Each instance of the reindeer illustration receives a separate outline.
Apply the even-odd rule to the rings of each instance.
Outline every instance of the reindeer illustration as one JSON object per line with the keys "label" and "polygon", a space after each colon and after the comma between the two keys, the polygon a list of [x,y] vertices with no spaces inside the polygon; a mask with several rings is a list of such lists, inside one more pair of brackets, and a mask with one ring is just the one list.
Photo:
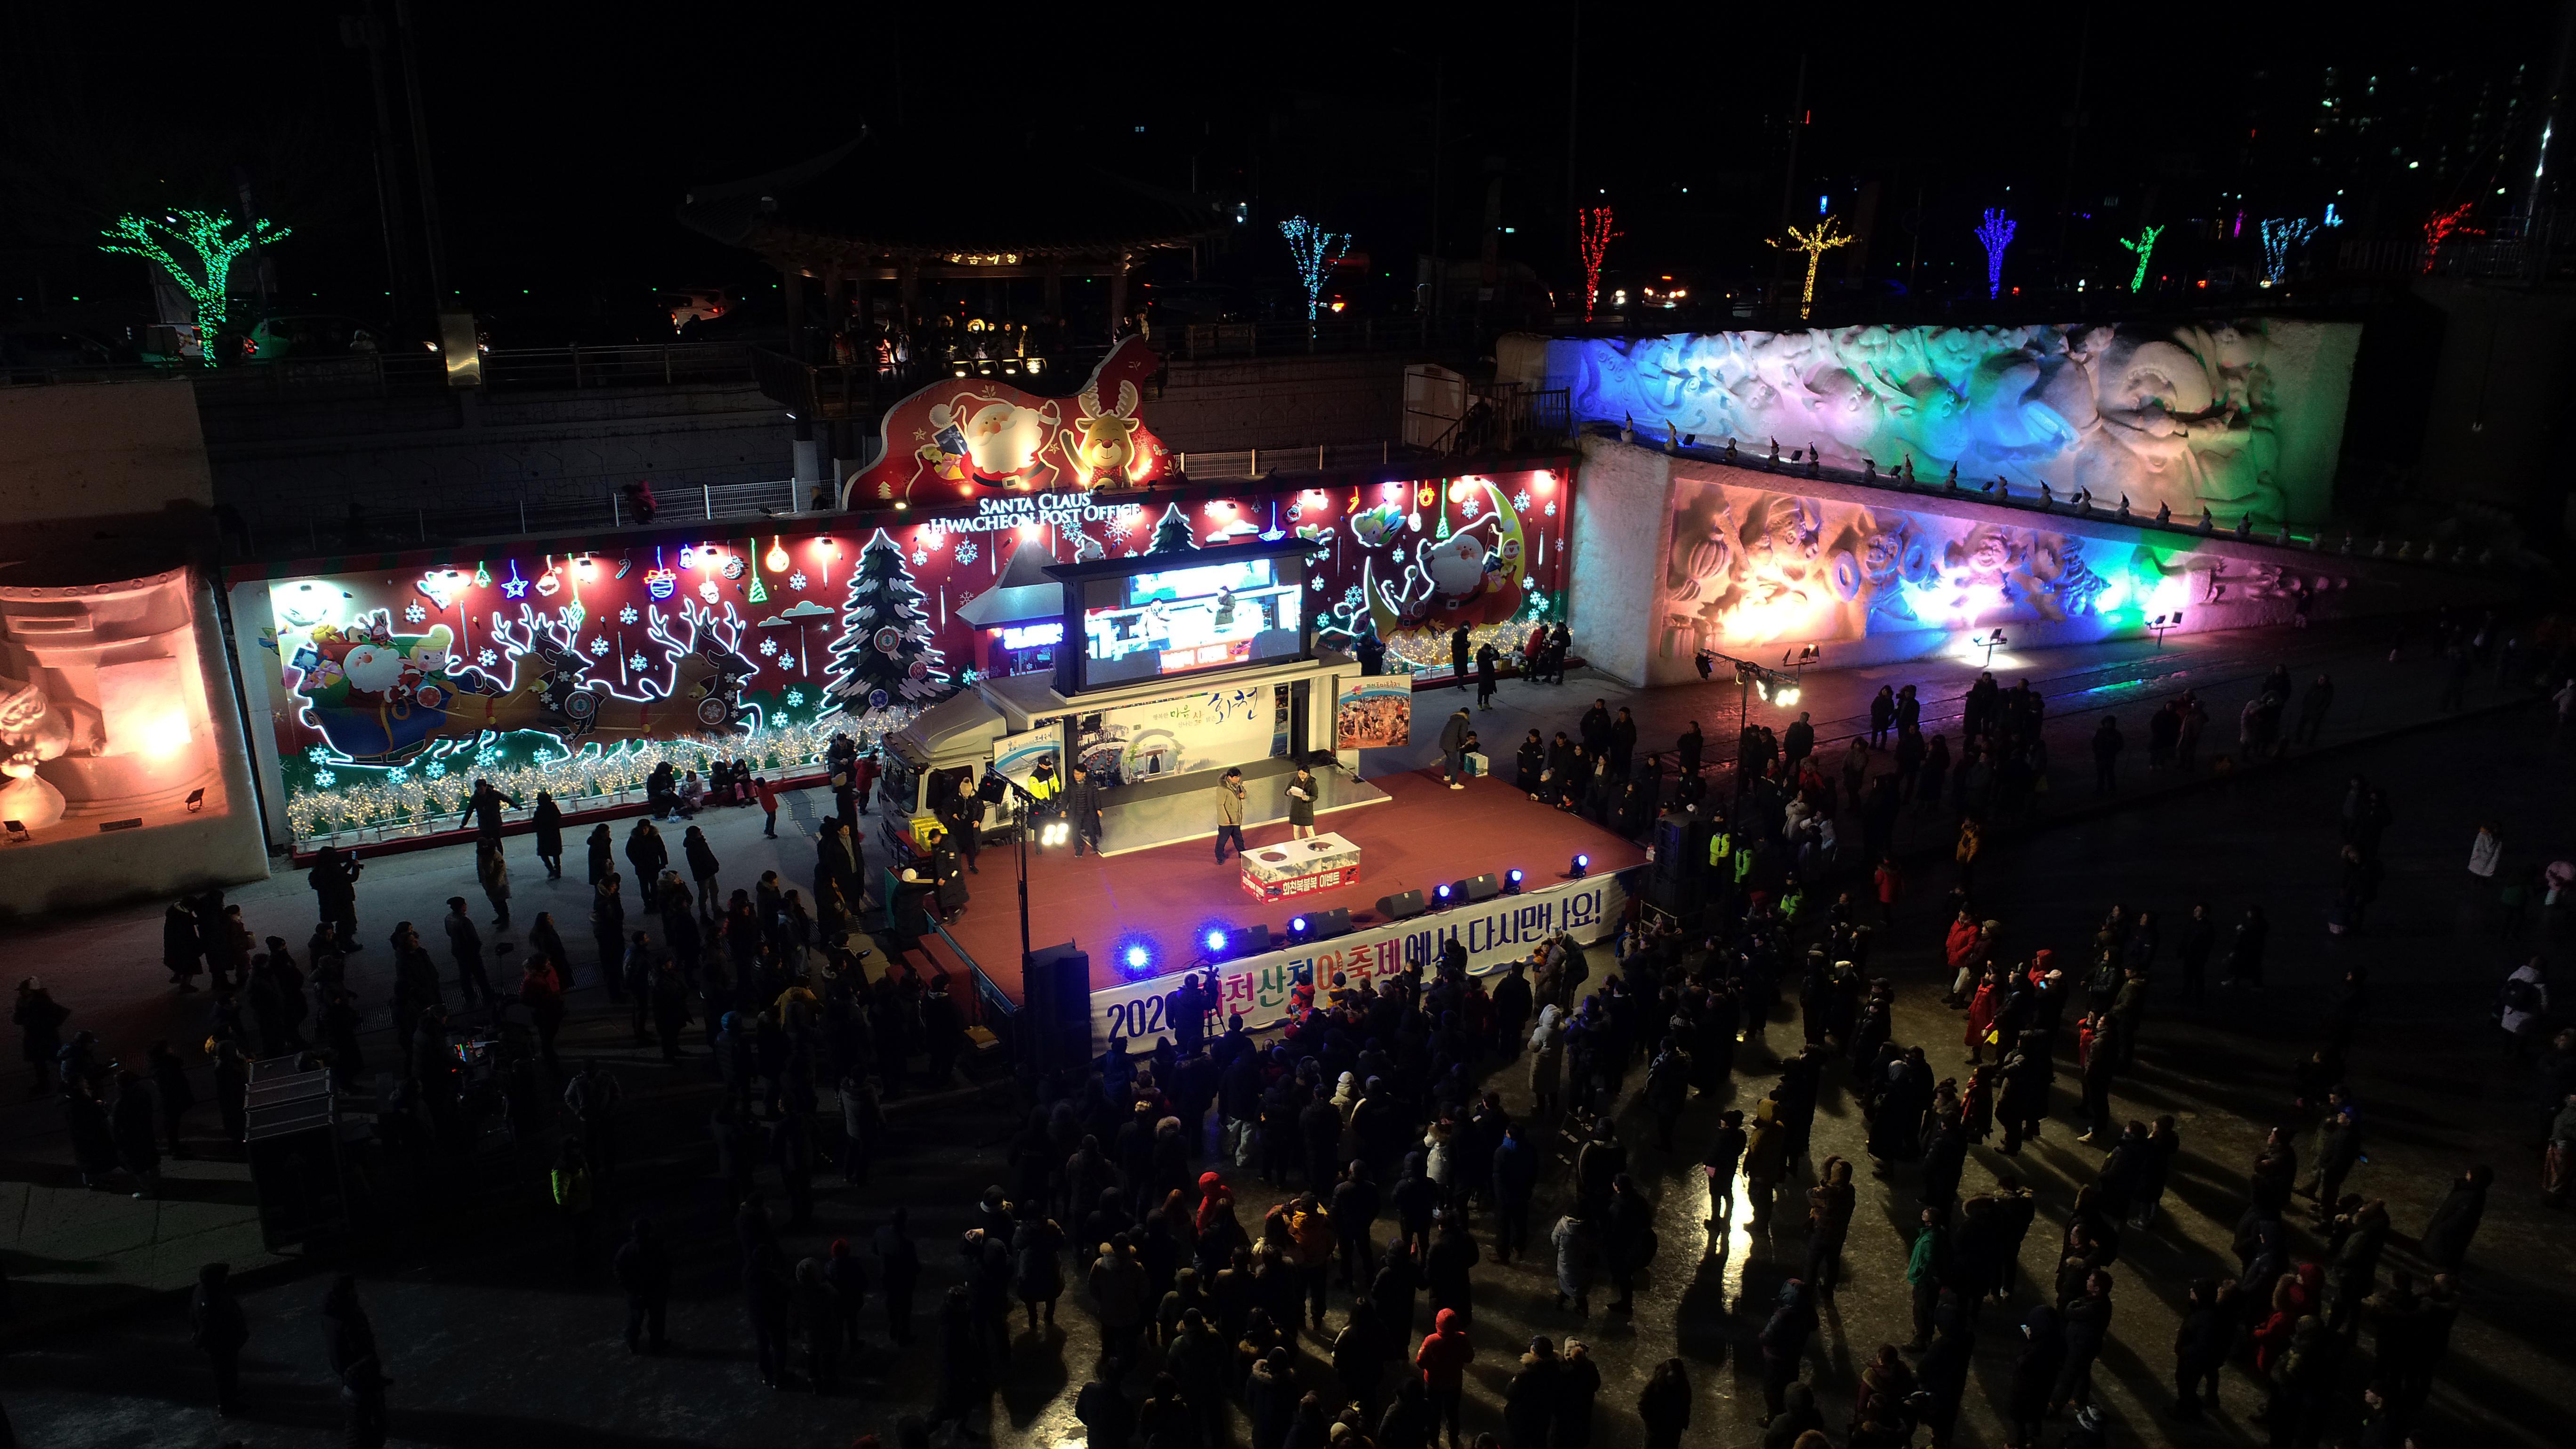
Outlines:
{"label": "reindeer illustration", "polygon": [[596,721],[602,698],[588,687],[585,676],[591,662],[579,647],[576,627],[559,612],[556,621],[541,620],[528,604],[521,604],[519,622],[512,626],[497,612],[492,616],[492,636],[523,659],[535,659],[533,685],[538,705],[545,714],[566,724],[571,737],[589,733]]}
{"label": "reindeer illustration", "polygon": [[1080,416],[1071,422],[1070,430],[1080,436],[1078,441],[1068,439],[1065,445],[1078,474],[1087,485],[1125,487],[1136,453],[1136,436],[1143,426],[1135,416],[1140,398],[1134,381],[1123,379],[1118,383],[1118,401],[1114,410],[1102,410],[1097,382],[1087,383],[1077,397]]}
{"label": "reindeer illustration", "polygon": [[712,730],[740,723],[753,712],[742,701],[743,686],[759,669],[738,650],[745,624],[729,601],[724,605],[720,619],[715,610],[683,601],[675,622],[687,628],[686,637],[672,633],[658,608],[649,612],[648,636],[675,660],[673,696],[691,708],[698,723]]}

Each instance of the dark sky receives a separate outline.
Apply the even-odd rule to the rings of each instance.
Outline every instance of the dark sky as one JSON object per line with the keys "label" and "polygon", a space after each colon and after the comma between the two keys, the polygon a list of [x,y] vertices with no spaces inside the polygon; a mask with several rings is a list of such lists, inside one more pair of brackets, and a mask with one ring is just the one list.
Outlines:
{"label": "dark sky", "polygon": [[[1969,232],[1983,206],[2007,207],[2033,262],[2064,245],[2075,270],[2115,267],[2115,232],[2150,221],[2209,230],[2227,213],[2316,216],[2329,199],[2365,227],[2403,235],[2434,205],[2519,203],[2535,111],[2552,48],[2556,8],[2529,0],[2408,10],[2403,28],[2368,28],[2351,8],[2127,11],[2066,6],[1691,7],[1598,1],[1575,7],[1247,7],[781,7],[420,4],[416,18],[447,253],[458,285],[506,344],[650,336],[657,290],[682,285],[766,286],[756,265],[679,229],[670,212],[688,184],[753,173],[833,146],[863,127],[957,156],[960,187],[1019,150],[1072,144],[1113,170],[1248,201],[1255,218],[1219,271],[1277,287],[1290,270],[1272,223],[1298,211],[1350,232],[1392,283],[1374,305],[1405,306],[1413,255],[1429,248],[1436,155],[1446,251],[1472,257],[1490,194],[1499,205],[1502,253],[1560,287],[1573,279],[1566,144],[1571,58],[1581,57],[1574,186],[1619,210],[1614,277],[1681,272],[1714,283],[1772,271],[1801,53],[1808,69],[1791,214],[1812,222],[1819,195],[1869,242],[1835,266],[1927,285],[1978,260]],[[298,229],[274,256],[280,288],[300,307],[381,317],[387,265],[374,166],[375,100],[362,57],[341,45],[340,3],[257,6],[255,27],[220,7],[16,6],[0,27],[16,79],[0,162],[0,308],[131,314],[145,306],[139,265],[95,252],[96,228],[128,207],[230,204],[247,181],[262,211]],[[2323,135],[2312,126],[2327,69],[2385,77],[2368,137]],[[2247,249],[2221,230],[2206,265]]]}

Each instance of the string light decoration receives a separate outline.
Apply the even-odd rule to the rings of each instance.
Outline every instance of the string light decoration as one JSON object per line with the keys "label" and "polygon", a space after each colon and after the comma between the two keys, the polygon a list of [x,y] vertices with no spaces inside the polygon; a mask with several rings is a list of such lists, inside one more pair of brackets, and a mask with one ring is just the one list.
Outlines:
{"label": "string light decoration", "polygon": [[1296,264],[1306,296],[1307,318],[1311,321],[1318,317],[1323,279],[1349,247],[1353,236],[1326,230],[1301,216],[1292,216],[1279,224]]}
{"label": "string light decoration", "polygon": [[825,720],[762,725],[724,737],[625,742],[613,747],[587,746],[568,755],[559,749],[539,751],[541,758],[529,764],[478,764],[474,770],[450,769],[437,778],[405,771],[399,780],[391,772],[360,775],[343,763],[331,784],[289,791],[287,813],[298,847],[361,843],[368,836],[428,834],[454,825],[477,775],[525,801],[546,790],[570,812],[615,805],[619,797],[641,788],[656,766],[667,761],[676,770],[696,769],[704,774],[716,758],[747,760],[766,772],[794,770],[823,764],[833,734],[848,734],[865,750],[911,723],[919,711],[902,706],[863,717],[844,713]]}
{"label": "string light decoration", "polygon": [[1607,245],[1624,234],[1615,228],[1612,207],[1583,208],[1578,215],[1581,254],[1584,273],[1585,300],[1584,319],[1589,323],[1593,318],[1599,292],[1599,281]]}
{"label": "string light decoration", "polygon": [[1987,253],[1987,273],[1990,300],[1999,296],[2001,270],[2005,251],[2013,239],[2017,226],[2001,209],[1989,208],[1983,212],[1981,222],[1974,233]]}
{"label": "string light decoration", "polygon": [[2444,242],[2455,235],[2467,236],[2484,235],[2483,229],[2467,225],[2467,219],[2472,209],[2472,204],[2464,203],[2456,207],[2430,215],[2423,225],[2425,241],[2421,270],[2425,275],[2434,272],[2439,251]]}
{"label": "string light decoration", "polygon": [[2292,218],[2266,218],[2260,224],[2260,233],[2265,261],[2266,280],[2276,285],[2285,281],[2290,249],[2304,242],[2316,232],[2316,224],[2306,217]]}
{"label": "string light decoration", "polygon": [[1788,240],[1766,239],[1767,244],[1779,249],[1805,252],[1807,263],[1801,305],[1801,319],[1805,321],[1811,308],[1821,256],[1825,252],[1857,241],[1855,236],[1839,233],[1838,217],[1827,215],[1810,233],[1791,227],[1788,232]]}
{"label": "string light decoration", "polygon": [[201,362],[211,366],[216,362],[216,339],[225,317],[228,280],[233,263],[246,250],[284,240],[293,229],[265,218],[255,220],[245,229],[231,217],[183,208],[154,219],[128,213],[104,231],[103,252],[137,256],[160,266],[191,299],[198,319]]}
{"label": "string light decoration", "polygon": [[2120,245],[2136,254],[2136,262],[2130,290],[2135,293],[2142,291],[2149,267],[2151,254],[2164,227],[2160,226],[2144,227],[2137,239],[2120,238]]}

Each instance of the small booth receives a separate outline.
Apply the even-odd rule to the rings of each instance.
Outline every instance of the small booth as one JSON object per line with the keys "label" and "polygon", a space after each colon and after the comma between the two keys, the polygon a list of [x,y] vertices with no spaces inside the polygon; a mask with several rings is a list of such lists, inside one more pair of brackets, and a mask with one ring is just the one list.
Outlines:
{"label": "small booth", "polygon": [[987,676],[996,678],[1054,670],[1065,635],[1062,613],[1063,587],[1046,573],[1052,557],[1043,549],[1017,549],[993,589],[976,595],[956,610],[957,616],[976,630],[980,657],[972,662]]}

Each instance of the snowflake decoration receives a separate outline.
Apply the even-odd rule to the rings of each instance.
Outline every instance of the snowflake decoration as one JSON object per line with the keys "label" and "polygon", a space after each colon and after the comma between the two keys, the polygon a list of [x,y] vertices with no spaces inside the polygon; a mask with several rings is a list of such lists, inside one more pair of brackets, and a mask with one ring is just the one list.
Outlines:
{"label": "snowflake decoration", "polygon": [[804,692],[800,689],[789,689],[784,696],[785,703],[790,707],[801,707],[805,702]]}
{"label": "snowflake decoration", "polygon": [[971,541],[965,541],[958,544],[954,556],[958,564],[971,564],[978,556],[977,546]]}
{"label": "snowflake decoration", "polygon": [[498,655],[491,648],[485,648],[478,651],[478,662],[485,667],[491,667],[497,664]]}
{"label": "snowflake decoration", "polygon": [[307,759],[316,766],[328,765],[332,757],[331,752],[327,747],[316,745],[308,749],[305,753]]}
{"label": "snowflake decoration", "polygon": [[778,656],[778,662],[782,671],[795,669],[796,665],[795,656],[791,653],[783,653]]}
{"label": "snowflake decoration", "polygon": [[1550,501],[1544,505],[1544,514],[1549,517],[1554,517],[1557,513],[1557,505],[1554,501]]}
{"label": "snowflake decoration", "polygon": [[1355,584],[1345,587],[1342,597],[1342,605],[1347,610],[1356,610],[1363,604],[1364,598],[1361,588]]}
{"label": "snowflake decoration", "polygon": [[979,669],[968,667],[960,672],[959,679],[961,685],[970,686],[976,683],[985,677],[984,672]]}
{"label": "snowflake decoration", "polygon": [[1528,511],[1531,506],[1532,500],[1528,491],[1524,489],[1516,493],[1511,500],[1516,510],[1523,512]]}
{"label": "snowflake decoration", "polygon": [[711,605],[720,600],[720,586],[711,578],[699,584],[698,593],[704,602]]}
{"label": "snowflake decoration", "polygon": [[807,586],[807,578],[799,571],[790,575],[787,581],[788,587],[794,591],[803,591]]}
{"label": "snowflake decoration", "polygon": [[416,624],[424,621],[426,614],[422,605],[416,601],[407,605],[404,611],[404,616],[407,622]]}
{"label": "snowflake decoration", "polygon": [[589,647],[595,657],[603,657],[609,652],[611,647],[607,639],[603,637],[598,637],[593,639]]}
{"label": "snowflake decoration", "polygon": [[1327,580],[1320,576],[1314,576],[1310,581],[1312,587],[1319,593],[1327,589]]}
{"label": "snowflake decoration", "polygon": [[1117,537],[1123,540],[1130,536],[1134,525],[1131,519],[1122,514],[1109,524],[1109,531]]}
{"label": "snowflake decoration", "polygon": [[328,769],[317,769],[312,776],[313,782],[317,788],[327,789],[333,786],[337,780],[336,774]]}
{"label": "snowflake decoration", "polygon": [[630,624],[637,622],[638,615],[636,610],[631,604],[621,608],[618,616],[621,623]]}
{"label": "snowflake decoration", "polygon": [[1476,499],[1471,497],[1461,501],[1459,506],[1462,519],[1471,520],[1478,516],[1480,509],[1480,502]]}
{"label": "snowflake decoration", "polygon": [[502,761],[503,755],[496,747],[485,746],[478,749],[474,758],[475,766],[479,769],[487,769]]}
{"label": "snowflake decoration", "polygon": [[929,555],[926,550],[917,548],[910,555],[912,564],[917,567],[927,565]]}
{"label": "snowflake decoration", "polygon": [[774,655],[777,651],[777,643],[775,639],[765,638],[759,642],[759,652],[765,656]]}
{"label": "snowflake decoration", "polygon": [[409,782],[409,771],[404,768],[395,768],[387,771],[385,777],[386,783],[390,785],[400,785]]}
{"label": "snowflake decoration", "polygon": [[422,772],[425,778],[432,780],[443,779],[447,773],[447,769],[443,762],[433,760],[424,765]]}
{"label": "snowflake decoration", "polygon": [[638,652],[630,655],[628,661],[630,669],[640,672],[647,668],[648,662],[645,656]]}

